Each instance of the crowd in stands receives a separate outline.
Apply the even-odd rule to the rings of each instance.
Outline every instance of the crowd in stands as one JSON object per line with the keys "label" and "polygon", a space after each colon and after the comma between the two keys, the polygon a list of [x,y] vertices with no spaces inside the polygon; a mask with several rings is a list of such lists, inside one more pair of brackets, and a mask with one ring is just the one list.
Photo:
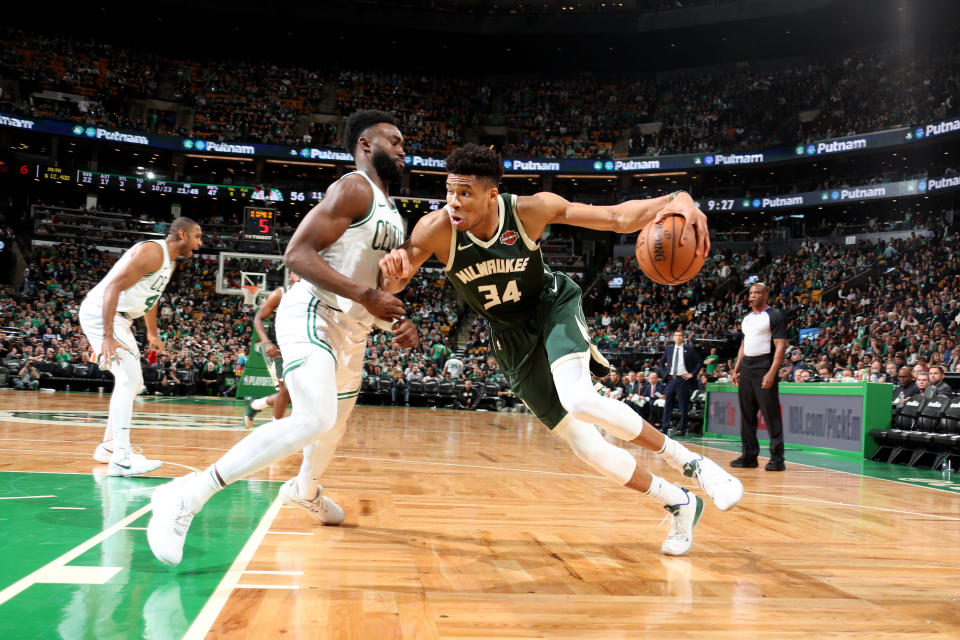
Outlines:
{"label": "crowd in stands", "polygon": [[[715,248],[699,277],[676,289],[657,286],[644,277],[632,258],[612,258],[602,270],[601,283],[622,277],[623,287],[593,286],[584,295],[591,338],[612,362],[615,372],[601,382],[605,393],[631,403],[656,401],[656,362],[676,327],[682,327],[708,360],[698,382],[701,389],[706,382],[727,380],[734,360],[717,355],[718,345],[739,343],[738,328],[745,309],[742,281],[752,276],[770,286],[771,302],[787,312],[791,347],[781,375],[784,380],[849,382],[859,380],[899,383],[904,367],[911,378],[924,378],[932,367],[960,373],[960,280],[960,236],[954,228],[926,228],[927,220],[919,219],[914,233],[894,240],[843,245],[808,237],[789,253],[772,255],[761,241],[745,252]],[[485,322],[460,306],[440,270],[424,270],[402,295],[420,329],[420,345],[413,349],[396,349],[387,333],[375,329],[367,341],[363,388],[377,390],[382,401],[402,405],[427,383],[450,384],[450,406],[500,408],[519,407],[489,351],[490,338]],[[37,388],[70,364],[82,363],[95,370],[95,358],[77,323],[76,312],[83,295],[104,276],[118,255],[66,238],[57,245],[36,247],[20,287],[3,286],[0,302],[0,363],[9,369],[7,384],[25,389]],[[219,395],[229,391],[244,367],[250,340],[253,309],[242,305],[239,298],[214,294],[217,262],[199,257],[185,262],[159,302],[158,322],[167,353],[146,350],[142,353],[147,393]],[[645,399],[638,392],[653,374],[652,397]]]}
{"label": "crowd in stands", "polygon": [[[338,145],[334,123],[313,121],[313,115],[344,116],[358,108],[384,108],[398,114],[408,141],[408,153],[443,156],[485,124],[507,125],[508,134],[501,144],[506,156],[593,157],[704,152],[791,144],[918,123],[954,115],[953,97],[960,86],[960,60],[955,43],[845,54],[769,70],[750,67],[716,71],[694,70],[638,79],[627,74],[613,78],[489,79],[347,69],[315,68],[226,59],[200,62],[166,58],[144,51],[122,49],[99,41],[26,33],[8,28],[0,30],[0,77],[19,83],[18,98],[4,94],[0,108],[19,114],[227,140],[284,144]],[[131,100],[159,98],[193,111],[190,118],[169,110],[134,110]],[[55,99],[42,91],[65,92],[76,97],[70,100]]]}
{"label": "crowd in stands", "polygon": [[[28,355],[49,354],[39,372],[56,378],[59,368],[80,363],[96,368],[96,357],[78,325],[77,311],[84,296],[105,275],[119,255],[65,238],[58,245],[34,248],[34,258],[25,270],[23,283],[17,287],[3,285],[0,299],[0,326],[5,330],[0,339],[0,361],[17,361]],[[237,297],[216,295],[214,285],[216,262],[198,258],[182,264],[159,302],[158,322],[161,338],[168,347],[166,354],[147,349],[141,353],[148,392],[196,392],[203,371],[211,365],[218,377],[212,390],[217,392],[242,369],[250,342],[252,314],[242,308]],[[169,385],[171,370],[179,382]]]}

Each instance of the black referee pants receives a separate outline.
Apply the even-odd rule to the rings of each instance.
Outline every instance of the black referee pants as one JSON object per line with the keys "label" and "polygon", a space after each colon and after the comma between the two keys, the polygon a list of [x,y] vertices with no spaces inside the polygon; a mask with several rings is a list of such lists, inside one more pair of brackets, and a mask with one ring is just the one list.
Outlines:
{"label": "black referee pants", "polygon": [[783,429],[778,390],[779,380],[775,377],[773,386],[767,390],[762,387],[762,380],[772,364],[772,358],[768,356],[758,356],[750,357],[744,356],[739,373],[738,391],[741,413],[741,432],[743,456],[748,459],[757,459],[760,450],[757,437],[758,419],[758,411],[762,413],[770,438],[770,451],[772,460],[784,460],[784,450]]}

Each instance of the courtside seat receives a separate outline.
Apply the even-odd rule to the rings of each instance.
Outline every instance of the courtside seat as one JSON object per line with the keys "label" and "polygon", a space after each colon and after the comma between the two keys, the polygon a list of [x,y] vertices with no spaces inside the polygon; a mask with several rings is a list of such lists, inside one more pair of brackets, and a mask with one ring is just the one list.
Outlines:
{"label": "courtside seat", "polygon": [[930,468],[939,457],[935,437],[941,429],[943,414],[953,398],[946,394],[938,394],[925,403],[915,423],[915,431],[909,433],[907,437],[908,446],[915,451],[908,464],[914,466]]}
{"label": "courtside seat", "polygon": [[446,381],[439,383],[439,393],[437,406],[442,406],[444,407],[453,405],[454,393],[454,386],[452,382]]}
{"label": "courtside seat", "polygon": [[435,380],[432,380],[424,383],[424,401],[427,406],[435,407],[438,404],[440,395],[439,390],[439,382]]}
{"label": "courtside seat", "polygon": [[960,395],[953,395],[944,411],[941,421],[941,425],[940,432],[946,434],[960,434]]}
{"label": "courtside seat", "polygon": [[892,417],[892,428],[888,430],[872,430],[871,434],[880,446],[871,459],[877,461],[908,463],[912,455],[908,442],[909,433],[914,430],[914,426],[926,401],[922,394],[916,394],[906,399],[901,407],[895,411]]}
{"label": "courtside seat", "polygon": [[375,376],[369,375],[363,379],[359,399],[362,404],[372,404],[377,398],[379,383],[379,379]]}
{"label": "courtside seat", "polygon": [[424,402],[424,383],[421,381],[408,381],[409,397],[409,401],[411,405],[422,406]]}
{"label": "courtside seat", "polygon": [[478,385],[478,388],[483,388],[483,398],[481,399],[479,407],[492,410],[496,410],[500,408],[499,397],[499,386],[496,382],[488,381],[482,385]]}

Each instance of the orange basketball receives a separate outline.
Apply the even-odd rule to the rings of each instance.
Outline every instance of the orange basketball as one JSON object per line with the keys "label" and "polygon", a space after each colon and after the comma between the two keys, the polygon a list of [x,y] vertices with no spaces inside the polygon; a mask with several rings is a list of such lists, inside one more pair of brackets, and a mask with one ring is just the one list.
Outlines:
{"label": "orange basketball", "polygon": [[669,215],[658,223],[649,223],[639,234],[636,247],[636,257],[642,271],[653,281],[665,285],[676,285],[688,281],[699,273],[704,264],[706,255],[696,256],[697,237],[695,229],[691,226],[684,232],[684,246],[679,246],[680,231],[683,226],[683,217],[679,215]]}

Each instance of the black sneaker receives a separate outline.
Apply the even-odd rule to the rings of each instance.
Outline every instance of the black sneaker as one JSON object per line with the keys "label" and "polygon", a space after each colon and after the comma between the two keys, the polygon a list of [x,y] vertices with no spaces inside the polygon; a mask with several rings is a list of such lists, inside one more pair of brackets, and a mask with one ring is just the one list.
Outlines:
{"label": "black sneaker", "polygon": [[248,429],[252,429],[254,425],[254,418],[259,411],[252,407],[253,398],[247,397],[245,400],[245,410],[243,420],[244,427]]}
{"label": "black sneaker", "polygon": [[756,457],[750,458],[744,456],[740,456],[729,463],[731,467],[738,468],[758,468],[758,461]]}
{"label": "black sneaker", "polygon": [[785,465],[784,460],[780,459],[771,459],[765,466],[765,471],[785,471]]}

